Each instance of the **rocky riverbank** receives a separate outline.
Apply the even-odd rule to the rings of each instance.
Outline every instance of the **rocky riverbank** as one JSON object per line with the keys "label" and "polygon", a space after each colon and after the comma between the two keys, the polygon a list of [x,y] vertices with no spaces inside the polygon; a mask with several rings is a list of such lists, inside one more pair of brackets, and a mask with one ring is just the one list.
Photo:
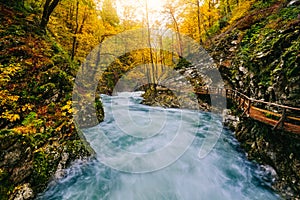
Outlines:
{"label": "rocky riverbank", "polygon": [[249,159],[264,165],[269,165],[275,170],[277,175],[273,187],[278,191],[279,191],[284,199],[300,199],[300,173],[299,169],[300,165],[300,136],[295,134],[277,130],[273,131],[271,127],[249,118],[241,118],[241,120],[238,124],[235,131],[236,138],[240,141],[242,147],[247,153]]}
{"label": "rocky riverbank", "polygon": [[[176,94],[171,90],[158,87],[158,88],[155,89],[151,88],[146,89],[145,93],[141,96],[144,98],[142,102],[143,104],[151,106],[158,106],[166,108],[179,108],[184,109],[203,110],[207,111],[211,108],[210,107],[207,103],[204,102],[199,99],[197,99],[195,94],[185,95],[187,94],[178,95]],[[201,103],[198,102],[200,101]]]}
{"label": "rocky riverbank", "polygon": [[56,43],[54,38],[41,34],[35,21],[29,13],[20,12],[4,6],[0,3],[0,110],[0,200],[14,199],[22,200],[35,198],[38,193],[43,191],[51,179],[63,176],[63,169],[69,166],[74,160],[89,157],[91,153],[81,139],[75,127],[72,114],[72,91],[77,68],[76,64],[70,61],[67,53]]}
{"label": "rocky riverbank", "polygon": [[[279,130],[272,130],[272,127],[247,117],[240,118],[241,112],[237,110],[234,104],[228,99],[229,105],[232,109],[224,110],[223,114],[224,118],[223,121],[225,126],[235,132],[235,136],[239,141],[242,147],[245,151],[249,159],[261,165],[267,172],[266,181],[285,199],[300,199],[300,173],[299,169],[300,165],[300,136],[295,134]],[[159,106],[177,108],[181,108],[176,97],[170,92],[158,92],[155,96],[153,91],[149,90],[144,94],[144,100],[142,103],[153,106]],[[206,106],[201,105],[205,108]]]}
{"label": "rocky riverbank", "polygon": [[[288,1],[273,1],[266,6],[258,7],[253,7],[252,11],[230,26],[224,33],[217,35],[207,47],[219,68],[223,78],[227,85],[240,91],[252,98],[296,107],[299,106],[300,93],[299,86],[299,75],[300,67],[299,62],[300,36],[299,32],[300,28],[299,14],[300,12],[299,1]],[[237,138],[248,155],[249,159],[253,160],[259,164],[271,166],[277,172],[277,177],[273,187],[280,192],[285,199],[299,199],[300,189],[300,181],[299,166],[300,156],[299,151],[300,143],[299,136],[294,134],[278,130],[272,130],[272,127],[248,118],[241,118],[237,125],[233,127]],[[234,115],[240,115],[233,104],[232,106]]]}
{"label": "rocky riverbank", "polygon": [[232,109],[224,111],[224,125],[235,132],[235,136],[239,141],[241,146],[245,151],[249,159],[259,164],[268,168],[269,173],[266,181],[285,199],[300,199],[300,170],[299,172],[300,162],[299,156],[300,148],[300,136],[296,134],[287,132],[280,130],[273,130],[271,126],[265,124],[247,117],[239,117],[241,114],[232,103]]}

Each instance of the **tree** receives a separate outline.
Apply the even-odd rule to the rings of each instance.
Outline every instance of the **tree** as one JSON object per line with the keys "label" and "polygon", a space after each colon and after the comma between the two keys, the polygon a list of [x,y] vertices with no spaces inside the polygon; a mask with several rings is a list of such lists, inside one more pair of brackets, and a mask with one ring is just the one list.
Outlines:
{"label": "tree", "polygon": [[77,36],[77,34],[82,34],[84,26],[89,14],[86,6],[83,10],[83,14],[80,26],[79,23],[79,7],[80,3],[79,0],[77,0],[76,3],[76,7],[75,22],[76,24],[74,30],[73,40],[72,44],[71,59],[74,60],[74,59],[78,45]]}
{"label": "tree", "polygon": [[216,32],[218,27],[218,21],[220,17],[218,8],[219,2],[215,0],[182,0],[181,4],[182,8],[179,15],[181,20],[178,20],[179,31],[184,34],[189,36],[198,41],[201,46],[206,40],[210,40],[211,34]]}
{"label": "tree", "polygon": [[118,26],[120,22],[119,18],[117,14],[116,8],[114,6],[114,2],[111,1],[113,0],[104,0],[103,3],[101,11],[101,17],[102,19],[104,24],[114,27]]}
{"label": "tree", "polygon": [[80,63],[95,46],[102,42],[105,34],[112,31],[105,28],[103,24],[103,20],[101,19],[99,10],[95,9],[97,8],[96,4],[94,0],[65,0],[60,2],[51,15],[51,18],[48,23],[47,27],[51,33],[62,47],[69,52],[71,59],[76,61]]}
{"label": "tree", "polygon": [[153,56],[153,52],[151,42],[151,34],[149,18],[149,13],[148,4],[147,0],[146,1],[146,5],[145,9],[146,13],[146,17],[147,33],[147,39],[149,47],[150,53],[150,60],[152,69],[152,73],[153,73],[151,77],[152,77],[152,82],[154,85],[154,89],[156,89],[155,83],[156,85],[155,74],[154,76],[155,72],[155,69]]}
{"label": "tree", "polygon": [[180,31],[180,28],[178,20],[176,18],[176,13],[175,13],[177,9],[177,5],[174,3],[179,3],[177,2],[169,2],[165,5],[165,9],[164,13],[167,13],[171,18],[171,20],[173,24],[173,28],[175,29],[177,40],[179,45],[178,46],[178,55],[181,56],[182,56],[183,52],[182,47],[182,43]]}
{"label": "tree", "polygon": [[198,25],[197,23],[198,30],[199,40],[199,44],[202,45],[201,32],[201,17],[200,4],[199,0],[196,0],[197,10],[197,19]]}
{"label": "tree", "polygon": [[137,20],[137,16],[134,11],[138,8],[137,7],[133,5],[126,5],[128,6],[124,6],[124,10],[120,20],[122,22],[121,27],[122,25],[122,31],[131,30],[142,28],[142,22]]}
{"label": "tree", "polygon": [[44,5],[43,13],[41,21],[40,26],[42,30],[45,30],[49,21],[50,17],[50,16],[60,1],[61,0],[46,0],[46,1]]}

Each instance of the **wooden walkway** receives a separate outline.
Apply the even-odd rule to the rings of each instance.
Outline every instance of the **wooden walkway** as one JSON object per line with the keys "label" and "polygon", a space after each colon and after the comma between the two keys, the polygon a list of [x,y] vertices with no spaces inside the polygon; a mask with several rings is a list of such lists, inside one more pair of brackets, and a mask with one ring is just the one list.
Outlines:
{"label": "wooden walkway", "polygon": [[273,130],[278,129],[283,130],[294,133],[300,134],[300,108],[291,107],[283,105],[267,102],[260,100],[256,100],[249,97],[236,90],[223,88],[214,88],[211,87],[207,88],[198,88],[196,94],[204,94],[221,95],[231,99],[237,103],[239,109],[243,110],[242,116],[247,116],[264,123],[273,126]]}

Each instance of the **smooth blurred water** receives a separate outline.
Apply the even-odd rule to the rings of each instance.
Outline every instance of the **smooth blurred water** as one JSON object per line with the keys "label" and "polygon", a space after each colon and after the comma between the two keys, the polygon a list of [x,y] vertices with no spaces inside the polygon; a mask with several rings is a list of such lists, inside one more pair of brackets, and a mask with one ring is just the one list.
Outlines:
{"label": "smooth blurred water", "polygon": [[[279,199],[278,195],[271,189],[268,174],[259,166],[247,160],[244,153],[239,149],[239,143],[233,138],[233,133],[222,128],[220,116],[211,113],[151,107],[139,104],[141,97],[127,93],[123,93],[118,96],[101,96],[105,109],[105,120],[97,126],[84,131],[85,137],[97,153],[96,158],[88,161],[77,161],[68,169],[65,177],[50,183],[45,193],[41,194],[38,199],[52,200],[56,199],[85,200],[96,200],[100,199],[115,200],[216,200],[222,199],[235,200],[242,200],[246,199],[253,200]],[[164,153],[149,162],[150,167],[146,169],[150,172],[144,173],[133,173],[123,172],[104,165],[101,161],[109,155],[115,154],[108,148],[115,147],[114,151],[122,151],[140,154],[154,153],[157,149],[164,149],[166,145],[174,142],[174,138],[183,131],[195,138],[192,143],[172,164],[159,167],[164,161]],[[200,149],[206,141],[215,142],[208,138],[218,138],[217,143],[204,158],[200,159],[198,155]],[[126,163],[126,168],[119,168],[133,170],[145,167],[143,162],[134,162],[126,157],[122,162]],[[103,141],[104,137],[112,142],[109,147]],[[157,167],[157,170],[148,170],[152,167]],[[169,156],[176,158],[177,154]]]}

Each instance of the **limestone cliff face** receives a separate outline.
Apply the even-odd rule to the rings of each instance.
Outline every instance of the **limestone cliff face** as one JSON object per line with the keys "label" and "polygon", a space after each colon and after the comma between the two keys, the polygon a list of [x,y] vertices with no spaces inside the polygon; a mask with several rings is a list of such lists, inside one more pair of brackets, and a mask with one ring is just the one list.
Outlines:
{"label": "limestone cliff face", "polygon": [[285,3],[279,2],[267,8],[253,11],[236,23],[224,33],[216,37],[211,53],[223,74],[224,79],[233,87],[239,89],[254,98],[294,106],[300,105],[300,47],[300,10],[299,1],[286,1]]}
{"label": "limestone cliff face", "polygon": [[268,126],[262,123],[249,118],[242,118],[241,121],[236,128],[236,137],[240,142],[243,149],[247,152],[248,158],[257,162],[265,166],[271,166],[275,170],[276,174],[274,177],[274,182],[270,182],[275,190],[279,192],[284,199],[300,199],[300,173],[299,169],[300,165],[300,139],[299,135],[278,130],[274,131]]}
{"label": "limestone cliff face", "polygon": [[[244,93],[253,98],[298,107],[300,106],[300,9],[300,1],[278,1],[269,7],[262,9],[258,9],[254,10],[234,24],[224,33],[215,37],[211,46],[211,54],[219,68],[227,85],[239,90]],[[241,142],[241,146],[247,151],[249,158],[262,164],[272,166],[278,175],[273,187],[281,192],[283,197],[289,199],[299,198],[300,190],[300,176],[299,172],[300,154],[300,139],[298,135],[293,134],[282,131],[273,131],[272,127],[253,120],[249,118],[243,118],[235,130],[237,139]]]}

